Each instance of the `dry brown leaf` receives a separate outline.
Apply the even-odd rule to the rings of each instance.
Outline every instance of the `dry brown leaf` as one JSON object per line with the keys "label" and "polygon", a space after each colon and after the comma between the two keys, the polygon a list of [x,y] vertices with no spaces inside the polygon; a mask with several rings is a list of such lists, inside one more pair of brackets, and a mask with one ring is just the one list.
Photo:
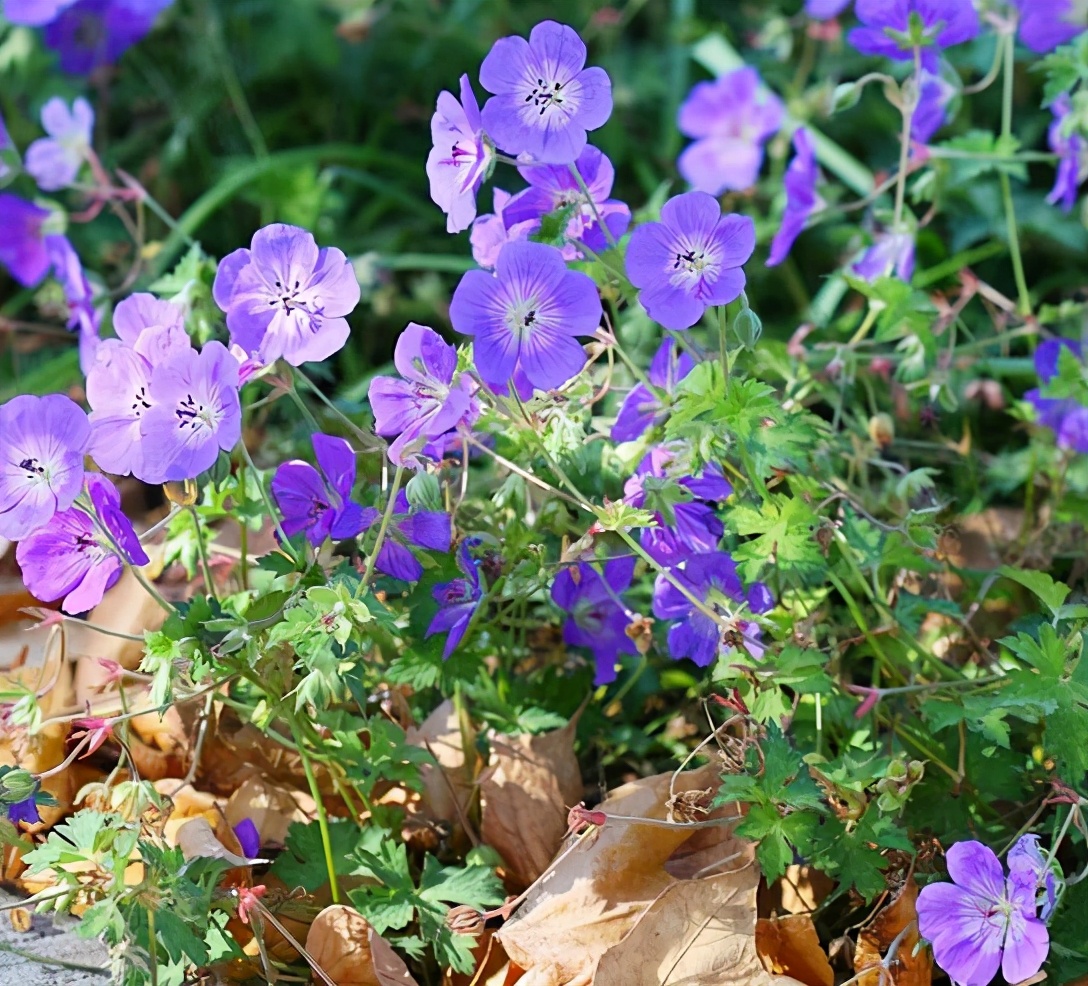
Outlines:
{"label": "dry brown leaf", "polygon": [[443,986],[504,986],[507,980],[509,969],[511,964],[501,944],[495,937],[495,932],[490,929],[485,929],[478,939],[472,953],[475,965],[471,973],[459,973],[447,968],[443,976]]}
{"label": "dry brown leaf", "polygon": [[320,912],[312,924],[306,937],[305,948],[317,966],[338,986],[418,986],[405,964],[386,941],[377,934],[364,917],[352,908],[344,905],[331,905]]}
{"label": "dry brown leaf", "polygon": [[9,913],[9,917],[13,930],[19,933],[26,933],[31,931],[33,923],[32,917],[30,911],[26,908],[18,907],[13,909]]}
{"label": "dry brown leaf", "polygon": [[263,845],[284,845],[289,825],[295,822],[306,824],[317,811],[312,797],[302,792],[297,792],[253,777],[246,780],[230,797],[225,808],[226,817],[231,826],[235,826],[248,817],[258,829]]}
{"label": "dry brown leaf", "polygon": [[420,769],[423,786],[421,794],[421,809],[426,816],[435,821],[445,821],[456,827],[463,827],[468,816],[475,789],[473,782],[475,763],[466,764],[459,721],[452,702],[447,699],[437,707],[419,727],[411,727],[406,732],[406,743],[428,750],[440,765],[423,764]]}
{"label": "dry brown leaf", "polygon": [[505,862],[510,889],[519,890],[528,886],[542,874],[555,854],[567,829],[567,809],[581,800],[582,792],[581,776],[573,748],[576,720],[561,729],[541,735],[495,736],[491,739],[491,762],[479,783],[482,805],[481,836],[485,842],[499,852]]}
{"label": "dry brown leaf", "polygon": [[197,858],[206,858],[222,860],[234,866],[246,866],[259,862],[267,862],[267,860],[249,859],[230,850],[219,841],[212,827],[204,817],[196,817],[186,821],[177,829],[176,842],[186,860]]}
{"label": "dry brown leaf", "polygon": [[835,976],[827,955],[821,945],[811,918],[808,914],[797,914],[781,918],[761,919],[756,923],[755,936],[756,948],[764,967],[768,972],[788,975],[808,986],[833,986]]}
{"label": "dry brown leaf", "polygon": [[891,981],[897,986],[930,986],[932,979],[932,959],[929,949],[920,949],[914,954],[919,939],[916,906],[918,889],[912,875],[907,880],[891,902],[879,912],[860,933],[854,959],[855,972],[873,969],[858,976],[858,986],[878,986],[881,981],[879,965],[886,955],[888,949],[906,927],[911,926],[898,945],[896,956],[897,961],[890,966]]}
{"label": "dry brown leaf", "polygon": [[[651,826],[613,819],[578,844],[531,893],[521,908],[497,935],[514,965],[526,970],[521,986],[583,986],[591,982],[600,957],[624,939],[646,909],[677,881],[664,867],[668,859],[697,833],[712,833],[716,862],[733,856],[732,869],[751,859],[751,845],[732,838],[729,825],[707,829]],[[611,814],[665,820],[672,774],[663,774],[622,786],[598,807]],[[676,792],[704,790],[714,783],[717,769],[711,766],[678,775]],[[750,922],[754,928],[755,911],[753,882]]]}
{"label": "dry brown leaf", "polygon": [[809,865],[791,864],[780,878],[759,893],[760,914],[800,914],[814,911],[830,893],[834,887],[834,881]]}

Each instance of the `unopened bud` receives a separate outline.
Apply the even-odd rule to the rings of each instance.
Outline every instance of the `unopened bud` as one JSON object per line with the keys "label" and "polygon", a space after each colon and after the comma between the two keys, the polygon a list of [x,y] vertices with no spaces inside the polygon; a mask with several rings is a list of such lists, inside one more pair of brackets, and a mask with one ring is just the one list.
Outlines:
{"label": "unopened bud", "polygon": [[871,417],[868,423],[868,432],[871,439],[883,449],[891,445],[895,437],[895,423],[889,414],[881,412]]}
{"label": "unopened bud", "polygon": [[480,936],[484,929],[485,923],[482,913],[467,905],[460,905],[451,908],[448,912],[445,921],[446,925],[454,934],[465,935],[475,938]]}
{"label": "unopened bud", "polygon": [[31,797],[37,790],[39,786],[39,780],[23,768],[14,768],[9,770],[0,777],[0,800],[7,805],[24,801]]}
{"label": "unopened bud", "polygon": [[762,334],[762,321],[750,308],[745,307],[737,314],[733,324],[734,331],[744,348],[748,350],[754,349]]}

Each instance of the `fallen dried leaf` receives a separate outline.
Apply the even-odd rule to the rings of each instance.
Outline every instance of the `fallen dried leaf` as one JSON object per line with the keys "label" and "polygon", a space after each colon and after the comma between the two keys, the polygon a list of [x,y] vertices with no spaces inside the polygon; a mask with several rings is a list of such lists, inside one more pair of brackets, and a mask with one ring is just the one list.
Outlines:
{"label": "fallen dried leaf", "polygon": [[793,864],[788,866],[783,876],[759,893],[760,914],[800,914],[814,911],[830,893],[834,887],[835,882],[811,866]]}
{"label": "fallen dried leaf", "polygon": [[419,768],[424,787],[421,793],[421,808],[424,815],[435,821],[445,821],[459,829],[467,826],[475,788],[476,763],[466,764],[462,733],[457,714],[451,701],[446,700],[437,707],[419,727],[411,727],[406,732],[406,743],[429,750],[439,765],[425,764]]}
{"label": "fallen dried leaf", "polygon": [[247,858],[229,850],[219,841],[207,819],[201,817],[188,820],[177,829],[176,842],[186,860],[197,858],[206,858],[222,860],[234,866],[247,866],[268,860]]}
{"label": "fallen dried leaf", "polygon": [[255,824],[264,845],[283,845],[290,825],[295,822],[306,824],[317,811],[312,797],[253,777],[246,780],[230,797],[225,808],[226,818],[231,826],[236,826],[247,817]]}
{"label": "fallen dried leaf", "polygon": [[352,908],[344,905],[331,905],[320,912],[312,924],[306,938],[305,948],[316,965],[338,986],[418,986],[405,964],[386,941],[377,934],[364,917]]}
{"label": "fallen dried leaf", "polygon": [[[929,986],[932,980],[932,959],[929,949],[914,949],[919,940],[916,906],[918,889],[913,876],[909,876],[892,901],[880,911],[860,933],[854,959],[854,970],[859,973],[858,986],[886,986],[886,979],[882,984],[879,966],[892,944],[898,940],[895,961],[888,966],[892,982],[897,986]],[[904,929],[908,929],[901,939]]]}
{"label": "fallen dried leaf", "polygon": [[757,922],[755,930],[755,945],[764,967],[768,972],[788,975],[808,986],[833,986],[835,976],[827,955],[822,948],[814,925],[808,914],[798,914],[781,918],[761,919]]}

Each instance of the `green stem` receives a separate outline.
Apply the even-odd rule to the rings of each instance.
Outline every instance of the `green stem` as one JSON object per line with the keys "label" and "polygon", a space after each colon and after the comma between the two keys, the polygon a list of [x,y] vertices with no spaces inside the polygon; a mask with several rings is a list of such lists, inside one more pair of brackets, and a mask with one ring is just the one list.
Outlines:
{"label": "green stem", "polygon": [[296,381],[303,383],[368,449],[373,450],[383,447],[383,443],[372,434],[363,429],[356,424],[342,411],[299,368],[295,367],[291,369]]}
{"label": "green stem", "polygon": [[[1007,237],[1017,291],[1019,313],[1025,316],[1031,314],[1031,302],[1024,271],[1018,235],[1018,230],[1009,175],[1003,170],[998,173],[1006,219]],[[1004,69],[1002,105],[1002,139],[1007,142],[1012,136],[1012,118],[1014,87],[1015,53],[1015,37],[1010,34],[1003,39],[1004,49]]]}
{"label": "green stem", "polygon": [[218,601],[218,598],[208,557],[199,515],[194,506],[190,505],[188,509],[194,523],[196,535],[197,550],[208,594]]}
{"label": "green stem", "polygon": [[274,506],[266,489],[260,472],[255,465],[243,439],[239,443],[244,460],[254,476],[262,501],[274,524],[280,540],[280,549],[291,558],[293,562],[297,563],[299,559],[291,543],[282,526],[277,509]]}
{"label": "green stem", "polygon": [[569,163],[569,169],[591,210],[598,226],[610,247],[614,249],[617,244],[613,234],[604,222],[596,204],[586,184],[575,163]]}
{"label": "green stem", "polygon": [[289,720],[297,742],[297,747],[310,792],[315,802],[325,861],[330,884],[332,904],[340,903],[340,893],[332,849],[328,818],[305,743],[294,717]]}
{"label": "green stem", "polygon": [[920,49],[914,48],[914,73],[907,81],[910,85],[908,90],[906,84],[900,90],[904,103],[901,108],[902,118],[899,164],[896,180],[893,228],[896,232],[900,232],[905,202],[905,189],[908,170],[911,139],[910,132],[915,110],[918,105],[921,85]]}
{"label": "green stem", "polygon": [[404,471],[404,466],[397,466],[392,485],[390,489],[386,506],[372,551],[367,560],[365,569],[359,587],[359,591],[368,584],[373,574],[377,559],[386,536],[394,510]]}
{"label": "green stem", "polygon": [[148,907],[147,911],[149,944],[149,959],[150,981],[151,986],[157,986],[158,982],[158,971],[157,938],[155,924],[155,913],[153,908]]}

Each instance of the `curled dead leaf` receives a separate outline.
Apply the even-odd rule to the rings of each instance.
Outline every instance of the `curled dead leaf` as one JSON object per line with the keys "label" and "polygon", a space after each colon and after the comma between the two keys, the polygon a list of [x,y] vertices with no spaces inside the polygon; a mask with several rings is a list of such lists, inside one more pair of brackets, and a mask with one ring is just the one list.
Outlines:
{"label": "curled dead leaf", "polygon": [[919,939],[916,907],[918,888],[911,874],[889,904],[888,904],[860,931],[854,958],[854,970],[859,973],[858,986],[888,986],[886,977],[881,977],[881,961],[887,961],[889,949],[895,944],[895,960],[888,965],[891,981],[896,986],[930,986],[932,979],[932,957],[928,948],[916,949]]}
{"label": "curled dead leaf", "polygon": [[352,908],[344,905],[331,905],[320,912],[314,920],[306,937],[305,947],[312,960],[336,986],[418,986],[405,964],[386,941],[378,935],[362,915]]}
{"label": "curled dead leaf", "polygon": [[295,822],[306,824],[317,809],[310,795],[288,789],[252,776],[244,782],[228,799],[225,809],[226,818],[231,826],[236,826],[245,819],[251,819],[265,845],[284,845],[289,826]]}
{"label": "curled dead leaf", "polygon": [[827,955],[821,946],[816,930],[809,914],[797,914],[780,918],[760,919],[755,927],[755,944],[764,968],[769,972],[788,975],[808,986],[833,986],[835,976]]}
{"label": "curled dead leaf", "polygon": [[177,829],[176,842],[187,861],[196,858],[206,858],[222,860],[234,866],[246,866],[269,861],[262,859],[249,859],[230,850],[220,842],[211,826],[204,817],[188,819]]}
{"label": "curled dead leaf", "polygon": [[430,751],[438,765],[424,764],[420,769],[423,786],[420,806],[425,816],[434,821],[445,821],[458,828],[463,828],[468,825],[475,788],[474,784],[477,768],[474,750],[472,762],[466,762],[461,726],[452,702],[447,699],[437,707],[419,727],[411,727],[406,732],[406,742]]}

